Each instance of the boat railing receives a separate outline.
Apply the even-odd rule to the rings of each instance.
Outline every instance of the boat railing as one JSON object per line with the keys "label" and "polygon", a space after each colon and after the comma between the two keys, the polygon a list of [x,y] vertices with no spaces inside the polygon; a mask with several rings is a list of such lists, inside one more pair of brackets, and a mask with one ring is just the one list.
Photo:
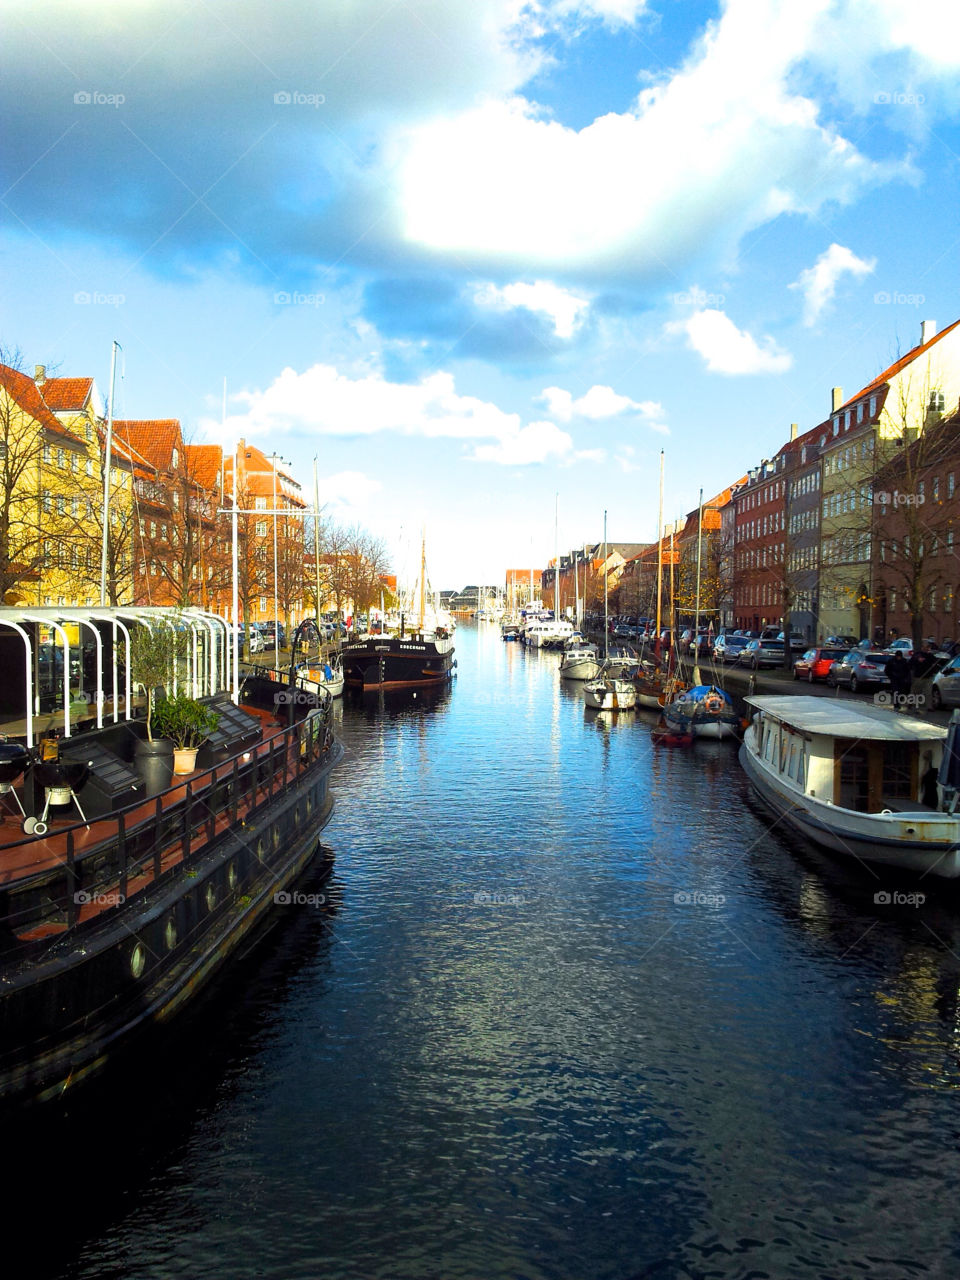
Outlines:
{"label": "boat railing", "polygon": [[[5,954],[34,948],[39,939],[48,944],[58,935],[49,925],[71,929],[92,913],[100,918],[124,905],[133,894],[164,881],[202,857],[220,835],[243,830],[284,790],[327,759],[334,741],[326,716],[315,714],[280,730],[242,755],[190,775],[184,782],[131,809],[50,830],[40,842],[33,836],[4,844],[2,857],[9,867],[28,846],[44,845],[55,862],[41,870],[19,876],[0,887],[0,946]],[[33,938],[18,937],[34,930],[41,931]]]}

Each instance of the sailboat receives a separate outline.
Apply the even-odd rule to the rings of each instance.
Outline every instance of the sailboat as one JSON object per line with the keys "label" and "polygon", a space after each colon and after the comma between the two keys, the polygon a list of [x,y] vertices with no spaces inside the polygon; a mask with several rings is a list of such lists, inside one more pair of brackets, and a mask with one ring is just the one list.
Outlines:
{"label": "sailboat", "polygon": [[700,492],[697,537],[697,567],[694,636],[694,663],[692,687],[678,691],[663,707],[663,718],[669,728],[679,733],[692,733],[697,737],[721,738],[734,736],[739,728],[739,721],[731,696],[716,685],[703,683],[699,667],[699,636],[703,503],[703,492],[701,488]]}
{"label": "sailboat", "polygon": [[343,672],[346,685],[364,690],[434,686],[443,684],[452,678],[456,665],[454,644],[447,627],[437,620],[431,627],[426,627],[426,571],[425,540],[422,540],[419,588],[418,625],[408,633],[406,615],[401,612],[399,633],[395,635],[369,635],[342,647]]}
{"label": "sailboat", "polygon": [[637,695],[634,679],[625,673],[622,659],[612,663],[609,652],[609,628],[607,554],[607,515],[604,511],[604,664],[598,676],[582,685],[585,704],[589,707],[601,710],[627,710],[635,707]]}

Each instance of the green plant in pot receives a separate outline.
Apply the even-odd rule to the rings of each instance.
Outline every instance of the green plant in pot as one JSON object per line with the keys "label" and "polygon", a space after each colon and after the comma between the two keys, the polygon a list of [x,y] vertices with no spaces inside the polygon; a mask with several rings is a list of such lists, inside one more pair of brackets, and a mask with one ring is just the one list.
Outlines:
{"label": "green plant in pot", "polygon": [[162,692],[171,686],[187,653],[188,637],[186,630],[164,620],[151,624],[139,623],[131,630],[130,647],[131,679],[133,686],[143,686],[146,697],[145,739],[138,738],[134,747],[134,755],[148,796],[157,794],[170,786],[173,769],[173,742],[160,731],[154,734],[158,690]]}
{"label": "green plant in pot", "polygon": [[197,752],[219,723],[219,715],[204,704],[181,692],[173,696],[158,701],[153,712],[153,723],[156,731],[174,742],[174,758],[173,773],[178,775],[192,772],[195,766]]}

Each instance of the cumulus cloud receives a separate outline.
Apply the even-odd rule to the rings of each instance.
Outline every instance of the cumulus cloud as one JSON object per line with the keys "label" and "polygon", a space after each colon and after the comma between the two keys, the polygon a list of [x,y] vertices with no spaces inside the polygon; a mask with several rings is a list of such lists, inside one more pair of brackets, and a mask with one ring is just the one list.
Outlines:
{"label": "cumulus cloud", "polygon": [[612,387],[597,384],[593,386],[582,396],[575,399],[569,391],[553,386],[545,389],[538,398],[548,409],[552,416],[563,422],[570,422],[576,417],[596,421],[618,417],[629,413],[638,414],[649,421],[648,425],[654,426],[663,414],[662,406],[659,402],[651,401],[639,402],[618,393]]}
{"label": "cumulus cloud", "polygon": [[697,310],[688,320],[668,323],[665,327],[666,332],[674,334],[684,333],[690,346],[702,356],[709,371],[729,375],[739,375],[784,372],[792,366],[792,356],[778,347],[771,337],[765,337],[760,344],[748,333],[737,328],[724,312],[712,309]]}
{"label": "cumulus cloud", "polygon": [[809,51],[825,0],[790,6],[732,0],[683,68],[668,80],[641,93],[631,110],[604,115],[580,130],[568,128],[521,96],[488,98],[466,112],[438,117],[409,130],[398,171],[404,230],[410,241],[446,254],[467,253],[475,260],[609,271],[614,263],[635,277],[660,275],[704,246],[729,247],[746,231],[786,212],[813,214],[827,201],[849,202],[870,184],[906,171],[901,165],[873,162],[819,117],[817,103],[790,88],[791,68]]}
{"label": "cumulus cloud", "polygon": [[475,292],[475,300],[478,305],[499,310],[519,308],[548,316],[552,323],[554,332],[559,338],[571,338],[589,307],[589,301],[547,281],[537,281],[531,284],[519,282],[500,287],[490,284],[479,285]]}
{"label": "cumulus cloud", "polygon": [[797,280],[787,287],[802,291],[804,298],[804,324],[810,327],[814,324],[823,309],[834,297],[838,280],[845,274],[851,274],[858,279],[873,272],[876,266],[876,258],[860,259],[850,249],[833,242],[826,251],[820,255],[813,266],[802,271]]}
{"label": "cumulus cloud", "polygon": [[570,452],[573,443],[571,437],[549,421],[532,422],[520,429],[505,436],[495,444],[476,446],[471,459],[478,461],[485,461],[514,466],[524,466],[562,458]]}
{"label": "cumulus cloud", "polygon": [[[370,436],[383,431],[431,439],[449,438],[473,444],[470,460],[495,462],[507,465],[528,465],[566,456],[573,448],[572,438],[550,421],[536,421],[525,425],[518,414],[506,412],[491,402],[458,393],[453,376],[445,372],[434,373],[414,383],[392,382],[378,371],[352,378],[330,365],[317,364],[301,372],[286,367],[267,389],[244,390],[231,395],[231,403],[241,411],[228,414],[224,423],[207,419],[200,422],[207,438],[230,440],[236,439]],[[355,482],[358,473],[348,473]]]}

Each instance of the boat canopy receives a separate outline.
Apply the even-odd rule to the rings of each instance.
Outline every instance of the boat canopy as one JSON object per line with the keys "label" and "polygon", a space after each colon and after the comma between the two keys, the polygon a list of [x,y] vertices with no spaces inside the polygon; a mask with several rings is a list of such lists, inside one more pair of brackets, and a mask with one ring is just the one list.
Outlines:
{"label": "boat canopy", "polygon": [[802,732],[853,739],[869,739],[895,741],[944,740],[948,734],[946,728],[878,706],[854,704],[848,701],[805,695],[787,696],[747,696],[744,701],[769,716]]}
{"label": "boat canopy", "polygon": [[[68,738],[81,721],[92,719],[100,729],[106,720],[131,719],[133,715],[133,690],[131,686],[130,637],[137,625],[186,631],[189,637],[182,674],[174,670],[172,693],[177,691],[178,678],[195,698],[229,687],[231,650],[228,641],[229,625],[218,616],[199,609],[149,606],[101,607],[0,607],[0,660],[10,672],[18,668],[24,674],[21,686],[9,674],[0,695],[0,733],[25,738],[28,746],[34,746],[35,722],[47,711],[42,728],[54,729]],[[40,643],[41,628],[51,634],[50,645]]]}

